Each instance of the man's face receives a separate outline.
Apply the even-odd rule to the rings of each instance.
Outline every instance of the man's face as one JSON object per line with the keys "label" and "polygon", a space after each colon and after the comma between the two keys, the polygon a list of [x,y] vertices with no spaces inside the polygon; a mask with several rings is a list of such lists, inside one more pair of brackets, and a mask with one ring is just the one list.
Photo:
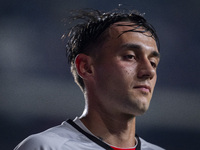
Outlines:
{"label": "man's face", "polygon": [[[100,100],[100,105],[103,109],[111,111],[114,113],[121,113],[130,114],[135,116],[144,113],[148,109],[153,92],[157,77],[156,70],[157,66],[159,62],[159,54],[155,40],[152,37],[148,36],[148,32],[144,34],[137,32],[127,32],[122,34],[122,32],[133,29],[133,27],[129,26],[117,26],[117,24],[130,25],[134,23],[126,22],[117,22],[110,27],[106,32],[108,32],[109,36],[104,43],[101,48],[98,52],[94,60],[94,68],[95,72],[94,77],[96,98]],[[143,30],[141,27],[137,30]]]}

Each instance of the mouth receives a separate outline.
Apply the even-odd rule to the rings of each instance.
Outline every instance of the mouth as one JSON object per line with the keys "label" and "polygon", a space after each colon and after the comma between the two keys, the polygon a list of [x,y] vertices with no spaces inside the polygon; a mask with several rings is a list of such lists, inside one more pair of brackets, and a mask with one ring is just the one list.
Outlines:
{"label": "mouth", "polygon": [[151,93],[151,87],[147,85],[138,85],[133,87],[135,88],[133,89],[137,89],[145,93]]}

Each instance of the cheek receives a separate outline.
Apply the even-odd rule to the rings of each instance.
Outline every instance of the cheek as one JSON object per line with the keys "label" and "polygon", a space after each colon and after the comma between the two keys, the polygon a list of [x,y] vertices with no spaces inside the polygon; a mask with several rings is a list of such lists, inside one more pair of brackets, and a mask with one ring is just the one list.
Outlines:
{"label": "cheek", "polygon": [[95,67],[95,76],[94,74],[95,80],[96,82],[101,85],[104,84],[104,85],[111,80],[112,80],[116,73],[115,71],[115,67],[110,64],[101,64],[103,65],[99,65]]}
{"label": "cheek", "polygon": [[153,89],[154,90],[156,83],[157,79],[157,75],[156,74],[152,80],[152,84],[151,82]]}
{"label": "cheek", "polygon": [[116,61],[113,63],[110,61],[109,63],[97,66],[96,67],[96,75],[94,76],[98,77],[96,79],[100,81],[98,82],[104,82],[104,84],[108,84],[108,82],[115,82],[115,84],[119,84],[123,82],[127,82],[131,83],[134,78],[136,74],[136,66],[133,64],[128,63],[124,62]]}
{"label": "cheek", "polygon": [[153,79],[154,85],[156,84],[157,79],[157,75],[156,73]]}
{"label": "cheek", "polygon": [[136,66],[128,64],[124,63],[126,64],[121,65],[122,71],[122,72],[124,75],[126,77],[130,78],[134,78],[137,73]]}
{"label": "cheek", "polygon": [[135,72],[133,68],[134,67],[130,67],[125,64],[118,64],[114,66],[111,67],[113,68],[111,72],[111,73],[115,75],[115,77],[119,78],[119,80],[125,79],[128,78],[128,79],[133,76],[133,75]]}

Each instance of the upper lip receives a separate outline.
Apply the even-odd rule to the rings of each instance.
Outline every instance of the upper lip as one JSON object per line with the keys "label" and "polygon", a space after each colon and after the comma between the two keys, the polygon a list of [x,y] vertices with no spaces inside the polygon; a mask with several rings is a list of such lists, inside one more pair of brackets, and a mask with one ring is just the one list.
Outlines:
{"label": "upper lip", "polygon": [[137,85],[133,87],[136,88],[145,88],[149,90],[151,93],[151,87],[148,85]]}

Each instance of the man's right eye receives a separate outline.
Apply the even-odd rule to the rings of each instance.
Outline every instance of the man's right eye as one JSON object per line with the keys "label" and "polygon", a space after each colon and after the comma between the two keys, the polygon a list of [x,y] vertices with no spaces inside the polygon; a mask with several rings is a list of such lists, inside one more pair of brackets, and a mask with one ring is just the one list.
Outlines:
{"label": "man's right eye", "polygon": [[135,59],[135,56],[133,55],[126,55],[122,57],[126,60],[131,60]]}

